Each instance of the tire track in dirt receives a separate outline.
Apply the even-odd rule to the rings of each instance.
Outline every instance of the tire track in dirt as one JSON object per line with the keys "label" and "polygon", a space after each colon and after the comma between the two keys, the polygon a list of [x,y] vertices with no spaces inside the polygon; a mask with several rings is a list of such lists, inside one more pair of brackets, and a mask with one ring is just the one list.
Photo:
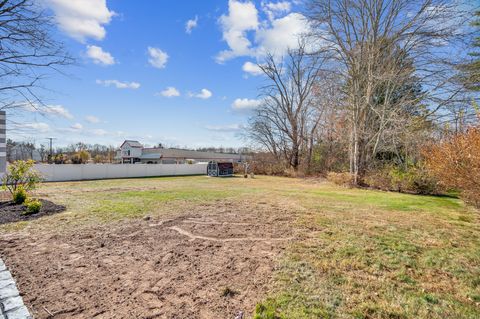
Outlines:
{"label": "tire track in dirt", "polygon": [[[9,264],[26,303],[36,318],[182,318],[197,319],[224,318],[233,319],[239,311],[249,314],[269,289],[276,259],[295,237],[292,213],[288,209],[276,206],[258,205],[251,201],[235,202],[219,202],[195,207],[194,213],[189,211],[170,219],[136,219],[56,232],[33,233],[11,236],[0,236],[1,255]],[[224,297],[223,293],[227,288],[234,292]]]}
{"label": "tire track in dirt", "polygon": [[[175,231],[179,233],[188,237],[192,240],[198,239],[205,240],[221,242],[245,241],[285,241],[292,240],[293,238],[294,237],[282,238],[270,238],[264,237],[266,238],[258,237],[251,237],[229,238],[220,238],[210,237],[199,235],[195,235],[177,226],[173,226],[168,228]],[[221,224],[224,225],[226,224]]]}

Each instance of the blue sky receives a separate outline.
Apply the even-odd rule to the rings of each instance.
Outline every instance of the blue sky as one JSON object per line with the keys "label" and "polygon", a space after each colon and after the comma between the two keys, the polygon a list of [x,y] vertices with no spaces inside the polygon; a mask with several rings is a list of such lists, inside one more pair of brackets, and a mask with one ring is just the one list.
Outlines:
{"label": "blue sky", "polygon": [[40,107],[40,112],[27,108],[19,115],[10,115],[18,124],[9,123],[9,138],[46,143],[45,137],[56,137],[55,145],[63,145],[78,142],[118,145],[125,139],[135,139],[150,145],[161,142],[167,145],[195,147],[202,146],[241,146],[245,144],[238,133],[248,118],[249,110],[258,105],[257,96],[258,88],[264,82],[254,64],[267,52],[280,52],[296,42],[296,36],[308,28],[298,11],[298,7],[293,1],[241,1],[211,0],[207,1],[91,0],[39,0],[52,13],[55,23],[55,37],[65,43],[67,50],[76,60],[76,65],[62,69],[67,75],[52,73],[42,84],[47,89],[40,92],[46,106]]}

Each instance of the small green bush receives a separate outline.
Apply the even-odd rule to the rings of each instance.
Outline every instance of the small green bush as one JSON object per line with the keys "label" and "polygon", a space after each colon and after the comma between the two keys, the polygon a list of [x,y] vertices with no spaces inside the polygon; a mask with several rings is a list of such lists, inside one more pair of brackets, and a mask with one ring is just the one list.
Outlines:
{"label": "small green bush", "polygon": [[30,199],[30,198],[26,200],[24,204],[26,207],[26,211],[23,213],[26,215],[30,215],[39,213],[42,206],[42,202],[40,200],[36,199]]}
{"label": "small green bush", "polygon": [[26,190],[22,187],[18,186],[13,193],[12,198],[13,196],[13,201],[14,203],[19,205],[24,203],[25,202],[27,198],[27,194]]}
{"label": "small green bush", "polygon": [[22,204],[27,197],[27,193],[36,188],[39,183],[43,180],[39,172],[34,169],[34,161],[32,160],[24,161],[20,160],[12,163],[8,165],[6,174],[2,178],[2,188],[9,191],[11,194],[15,203],[18,204]]}

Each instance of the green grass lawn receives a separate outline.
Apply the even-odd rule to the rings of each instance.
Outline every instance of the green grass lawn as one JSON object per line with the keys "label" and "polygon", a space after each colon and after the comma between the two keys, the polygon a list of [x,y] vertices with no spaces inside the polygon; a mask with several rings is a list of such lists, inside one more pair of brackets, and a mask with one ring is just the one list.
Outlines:
{"label": "green grass lawn", "polygon": [[165,216],[177,214],[184,210],[225,198],[235,201],[240,198],[259,202],[266,201],[280,203],[289,209],[294,217],[291,226],[301,230],[299,237],[278,261],[278,265],[268,298],[260,300],[253,318],[480,318],[480,213],[453,197],[421,196],[337,187],[328,183],[307,180],[260,176],[254,179],[232,178],[210,178],[199,177],[154,178],[43,184],[37,195],[67,206],[67,212],[37,220],[0,226],[0,232],[60,230],[70,227],[80,227],[97,223],[107,223],[126,218],[141,218],[146,215]]}

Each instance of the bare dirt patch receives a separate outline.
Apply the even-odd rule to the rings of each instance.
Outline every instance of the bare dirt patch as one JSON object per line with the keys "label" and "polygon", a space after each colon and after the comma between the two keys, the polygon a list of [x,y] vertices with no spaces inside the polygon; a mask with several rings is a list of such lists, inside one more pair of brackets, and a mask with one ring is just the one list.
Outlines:
{"label": "bare dirt patch", "polygon": [[2,255],[16,279],[24,299],[36,318],[234,318],[239,311],[250,314],[258,301],[264,298],[270,284],[276,258],[295,236],[291,226],[293,218],[285,208],[260,205],[251,202],[227,203],[218,202],[214,204],[197,205],[194,211],[168,219],[149,218],[124,221],[86,228],[76,231],[68,230],[54,234],[48,233],[4,235],[0,239]]}

